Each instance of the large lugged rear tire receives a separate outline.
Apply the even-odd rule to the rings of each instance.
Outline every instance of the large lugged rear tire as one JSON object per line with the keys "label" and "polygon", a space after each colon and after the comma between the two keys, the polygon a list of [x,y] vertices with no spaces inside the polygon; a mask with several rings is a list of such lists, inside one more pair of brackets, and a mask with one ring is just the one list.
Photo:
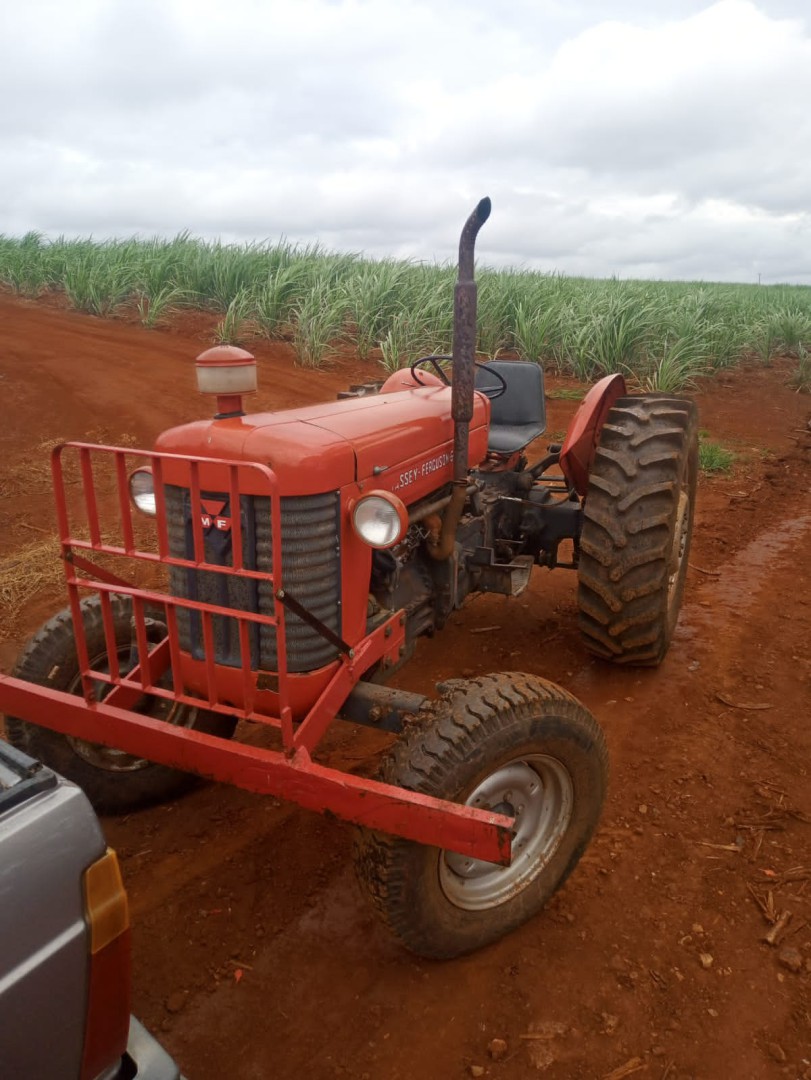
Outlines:
{"label": "large lugged rear tire", "polygon": [[567,878],[585,849],[599,819],[608,777],[607,752],[602,732],[591,714],[573,697],[550,682],[524,674],[510,673],[445,683],[444,694],[429,717],[409,727],[382,764],[381,780],[435,797],[515,815],[512,866],[502,867],[381,833],[359,830],[355,854],[357,873],[382,919],[407,948],[421,956],[440,959],[455,957],[495,941],[536,914]]}
{"label": "large lugged rear tire", "polygon": [[607,416],[590,473],[580,543],[578,602],[581,628],[587,648],[597,656],[619,663],[655,667],[665,656],[675,628],[683,594],[693,525],[698,463],[697,412],[695,405],[686,399],[654,394],[619,399]]}
{"label": "large lugged rear tire", "polygon": [[[195,783],[196,778],[188,773],[157,764],[37,726],[16,717],[5,717],[6,738],[15,746],[43,762],[80,786],[99,812],[123,813],[179,794]],[[50,620],[35,634],[21,654],[12,674],[17,678],[71,693],[82,693],[71,611],[65,608]],[[230,717],[153,697],[145,700],[142,709],[161,719],[225,738],[231,738],[236,722]],[[81,603],[89,659],[97,670],[107,654],[100,600],[94,595]],[[111,602],[119,660],[123,668],[129,657],[131,644],[131,599],[120,595],[111,595]]]}

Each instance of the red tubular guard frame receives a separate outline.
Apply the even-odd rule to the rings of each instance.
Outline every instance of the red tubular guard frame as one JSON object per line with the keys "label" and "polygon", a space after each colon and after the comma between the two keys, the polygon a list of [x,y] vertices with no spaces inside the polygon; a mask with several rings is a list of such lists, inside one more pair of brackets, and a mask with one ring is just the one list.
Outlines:
{"label": "red tubular guard frame", "polygon": [[[404,641],[403,620],[398,612],[351,648],[325,672],[323,689],[299,724],[295,724],[285,644],[285,610],[279,596],[283,588],[281,509],[277,479],[269,467],[256,463],[68,443],[54,449],[52,461],[60,542],[72,615],[83,697],[0,674],[0,707],[5,712],[53,730],[260,793],[272,794],[368,827],[505,865],[510,861],[512,818],[426,796],[316,764],[310,755],[366,670],[383,658],[394,662]],[[141,588],[92,560],[99,557],[155,567],[171,566],[268,582],[273,600],[273,615],[185,599],[157,589]],[[273,726],[280,731],[281,751],[232,742],[131,711],[144,694]],[[269,498],[273,541],[270,572],[245,567],[240,507],[242,494]],[[228,492],[232,554],[230,567],[207,562],[201,516],[201,470],[208,488]],[[138,547],[129,489],[129,459],[152,468],[156,500],[157,553]],[[204,650],[205,695],[192,693],[179,678],[184,663],[178,628],[178,608],[199,614]],[[194,559],[170,555],[164,489],[168,482],[190,490]],[[214,659],[214,617],[233,619],[237,625],[241,668],[228,671],[239,680],[241,703],[225,700],[218,688],[222,667]],[[257,672],[251,669],[250,627],[258,624],[275,627],[278,661],[272,696],[257,687]],[[132,598],[133,636],[139,663],[126,673],[120,669],[111,598],[115,594]],[[106,647],[105,657],[90,657],[80,605],[83,592],[99,595]],[[66,488],[65,451],[76,455],[83,496],[81,534],[72,533]],[[149,642],[147,607],[165,612],[167,634],[160,642]],[[99,490],[97,459],[105,461],[116,491]],[[114,539],[103,526],[102,515],[114,518]],[[277,705],[274,713],[267,712],[268,699]]]}

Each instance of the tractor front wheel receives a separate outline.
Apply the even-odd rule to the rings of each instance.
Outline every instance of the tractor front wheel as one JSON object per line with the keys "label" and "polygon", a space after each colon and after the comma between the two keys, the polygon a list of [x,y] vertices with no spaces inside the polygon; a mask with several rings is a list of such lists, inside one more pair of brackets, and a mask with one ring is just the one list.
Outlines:
{"label": "tractor front wheel", "polygon": [[617,399],[604,424],[589,476],[580,541],[578,602],[581,629],[587,648],[598,656],[619,663],[655,666],[665,657],[677,621],[685,583],[694,516],[698,461],[697,410],[687,399],[651,394]]}
{"label": "tractor front wheel", "polygon": [[537,913],[566,879],[584,851],[599,819],[608,777],[607,751],[602,733],[594,718],[575,698],[553,684],[526,674],[509,673],[444,684],[444,695],[426,721],[410,726],[384,761],[381,780],[431,796],[513,816],[512,862],[506,867],[368,830],[359,830],[356,846],[356,866],[361,883],[366,887],[379,914],[406,947],[420,956],[441,959],[458,956],[493,942]]}
{"label": "tractor front wheel", "polygon": [[[41,761],[81,787],[99,812],[123,813],[179,794],[195,782],[194,775],[35,725],[16,717],[5,717],[6,736],[13,745]],[[12,674],[20,679],[70,693],[81,694],[81,680],[70,609],[65,609],[48,621],[32,638],[20,656]],[[154,697],[145,698],[139,710],[171,723],[227,738],[234,734],[234,718]],[[94,595],[81,603],[88,654],[91,666],[97,670],[105,670],[107,651],[100,599]],[[122,671],[126,669],[130,658],[132,637],[131,622],[132,607],[130,598],[115,594],[110,597],[118,656]]]}

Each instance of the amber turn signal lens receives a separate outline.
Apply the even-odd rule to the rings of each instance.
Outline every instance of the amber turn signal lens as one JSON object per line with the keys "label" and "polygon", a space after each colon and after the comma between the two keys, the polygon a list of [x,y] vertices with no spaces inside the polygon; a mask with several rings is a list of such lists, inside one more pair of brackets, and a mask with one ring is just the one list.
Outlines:
{"label": "amber turn signal lens", "polygon": [[107,853],[88,868],[84,880],[86,913],[91,933],[91,953],[95,954],[116,938],[129,929],[130,923],[127,896],[124,888],[116,853],[109,848]]}

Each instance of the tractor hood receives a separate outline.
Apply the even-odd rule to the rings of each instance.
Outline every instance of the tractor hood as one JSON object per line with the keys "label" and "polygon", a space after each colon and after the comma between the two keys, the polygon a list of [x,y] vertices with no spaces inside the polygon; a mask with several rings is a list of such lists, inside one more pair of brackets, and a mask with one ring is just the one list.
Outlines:
{"label": "tractor hood", "polygon": [[[162,452],[251,461],[269,465],[277,476],[282,496],[315,494],[357,482],[373,481],[375,487],[398,492],[407,503],[420,498],[453,479],[453,424],[451,416],[451,394],[449,388],[429,386],[315,405],[299,409],[196,422],[170,429],[157,437],[155,449]],[[469,466],[478,465],[486,453],[489,401],[476,393],[470,437]]]}

